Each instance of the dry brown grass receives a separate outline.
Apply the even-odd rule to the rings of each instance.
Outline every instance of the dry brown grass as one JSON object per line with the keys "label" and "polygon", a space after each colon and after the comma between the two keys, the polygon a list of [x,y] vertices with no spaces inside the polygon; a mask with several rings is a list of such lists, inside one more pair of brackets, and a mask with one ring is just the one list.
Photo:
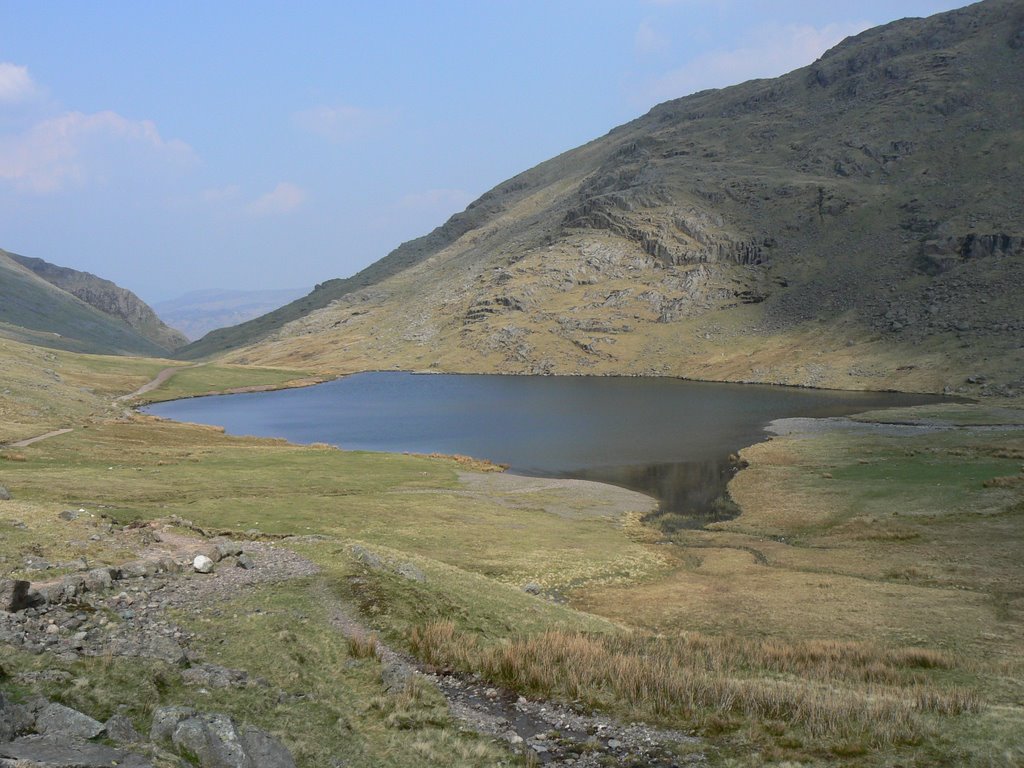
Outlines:
{"label": "dry brown grass", "polygon": [[368,633],[360,631],[355,631],[348,636],[348,650],[350,655],[354,658],[363,659],[377,657],[377,652],[378,638],[376,633]]}
{"label": "dry brown grass", "polygon": [[927,649],[886,649],[867,644],[821,641],[789,642],[687,633],[673,638],[638,634],[594,635],[572,632],[553,631],[487,646],[480,644],[475,635],[458,631],[452,622],[438,622],[415,628],[410,635],[411,649],[428,663],[479,672],[491,681],[534,695],[563,697],[589,706],[619,708],[632,716],[679,724],[684,720],[707,730],[735,715],[762,722],[781,721],[820,739],[866,739],[872,745],[914,743],[929,730],[921,714],[955,715],[979,710],[981,703],[974,691],[941,688],[925,680],[919,670],[951,667],[947,654]]}

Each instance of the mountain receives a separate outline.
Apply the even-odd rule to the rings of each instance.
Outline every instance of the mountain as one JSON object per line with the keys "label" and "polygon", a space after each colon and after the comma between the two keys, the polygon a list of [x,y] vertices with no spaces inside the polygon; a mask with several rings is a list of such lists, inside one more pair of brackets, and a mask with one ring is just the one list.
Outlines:
{"label": "mountain", "polygon": [[406,244],[350,279],[327,281],[301,300],[241,326],[216,332],[182,351],[185,357],[225,355],[228,360],[343,370],[390,367],[460,371],[666,375],[860,389],[957,390],[1006,395],[1024,391],[1024,309],[1024,132],[1024,2],[989,0],[925,19],[904,19],[848,38],[810,65],[773,80],[756,80],[667,102],[605,136],[526,171],[495,188],[427,236]]}
{"label": "mountain", "polygon": [[165,326],[147,305],[132,293],[109,281],[81,272],[0,250],[0,336],[41,346],[81,352],[165,356],[188,341],[181,334]]}
{"label": "mountain", "polygon": [[171,326],[183,332],[188,339],[195,340],[214,330],[239,324],[272,311],[305,295],[309,288],[252,291],[230,290],[203,290],[190,292],[174,299],[156,303],[153,307],[157,314]]}

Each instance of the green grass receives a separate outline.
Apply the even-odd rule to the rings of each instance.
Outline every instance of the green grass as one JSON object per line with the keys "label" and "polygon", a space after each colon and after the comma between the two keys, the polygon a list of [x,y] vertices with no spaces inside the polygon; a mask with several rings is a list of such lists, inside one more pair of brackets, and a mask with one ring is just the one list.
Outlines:
{"label": "green grass", "polygon": [[[0,480],[16,497],[0,506],[0,570],[17,573],[27,552],[58,562],[83,553],[96,562],[126,560],[133,541],[104,533],[102,517],[61,521],[59,510],[78,506],[119,523],[178,515],[212,531],[317,534],[325,538],[285,543],[321,565],[320,576],[276,585],[176,617],[197,633],[209,660],[265,677],[270,687],[204,694],[201,705],[279,732],[307,765],[327,765],[335,755],[354,765],[493,765],[510,758],[479,740],[461,735],[429,689],[397,697],[382,694],[376,660],[356,650],[329,624],[334,607],[349,604],[384,641],[416,650],[415,633],[451,621],[452,638],[439,657],[507,684],[706,733],[712,762],[927,766],[953,754],[963,765],[999,765],[1000,750],[1014,749],[1024,678],[1021,645],[1022,488],[986,486],[986,481],[1019,473],[1024,433],[976,431],[938,432],[916,438],[830,433],[775,441],[746,451],[753,465],[733,482],[744,514],[711,530],[682,532],[669,546],[625,508],[610,512],[599,492],[505,489],[479,474],[466,484],[455,460],[353,452],[253,438],[230,438],[213,428],[126,417],[108,398],[134,390],[167,363],[73,356],[21,348],[12,356],[13,388],[37,413],[12,407],[27,428],[73,425],[75,431],[28,447],[0,463]],[[67,666],[77,684],[47,683],[45,692],[102,717],[123,702],[141,727],[155,703],[195,703],[198,694],[182,685],[179,671],[116,659],[85,659]],[[695,663],[710,692],[690,714],[674,710],[650,690],[630,688],[626,673],[676,659],[648,683],[668,683],[672,671]],[[954,717],[932,711],[891,718],[869,706],[873,696],[917,700],[919,684],[933,703],[959,686],[979,693],[982,711]],[[778,659],[841,637],[873,650],[839,676]],[[242,368],[207,366],[178,373],[177,394],[255,383]],[[831,691],[862,713],[837,727],[819,727],[819,694]],[[939,648],[946,666],[918,670],[885,661]],[[28,694],[15,675],[53,660],[12,654],[13,685]],[[386,563],[379,571],[353,560],[351,545],[368,547]],[[679,639],[685,636],[733,660],[718,666]],[[521,657],[537,659],[548,682],[536,688],[530,664],[517,666]],[[423,582],[401,577],[396,568],[407,561],[424,572]],[[593,655],[561,653],[583,636]],[[545,597],[528,596],[520,589],[527,580],[541,584]]]}
{"label": "green grass", "polygon": [[557,505],[559,493],[550,491],[533,501],[537,506],[509,507],[481,492],[461,490],[455,461],[290,445],[280,441],[225,437],[213,429],[154,422],[96,425],[25,448],[26,461],[10,463],[4,477],[19,499],[103,508],[118,522],[177,514],[207,529],[256,530],[271,534],[316,533],[377,543],[450,563],[511,584],[536,581],[548,589],[564,589],[577,584],[637,578],[661,568],[660,561],[643,546],[631,541],[617,519],[580,515],[571,525],[545,507]]}
{"label": "green grass", "polygon": [[276,388],[297,380],[308,380],[309,374],[305,372],[296,370],[209,364],[192,367],[183,364],[166,383],[157,389],[143,395],[140,399],[146,402],[157,402],[250,387],[269,388]]}

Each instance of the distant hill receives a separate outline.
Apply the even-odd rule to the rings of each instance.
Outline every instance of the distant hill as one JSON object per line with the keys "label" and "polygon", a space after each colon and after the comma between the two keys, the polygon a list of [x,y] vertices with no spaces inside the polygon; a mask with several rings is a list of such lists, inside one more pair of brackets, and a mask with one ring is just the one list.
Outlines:
{"label": "distant hill", "polygon": [[307,294],[308,288],[251,291],[231,290],[208,290],[194,291],[173,299],[154,304],[153,309],[169,325],[181,331],[189,340],[197,340],[213,330],[239,324],[272,311]]}
{"label": "distant hill", "polygon": [[904,19],[848,38],[810,65],[778,78],[707,91],[658,105],[650,113],[502,183],[428,235],[406,244],[352,278],[325,282],[301,300],[235,328],[219,330],[181,352],[186,357],[225,355],[228,360],[339,371],[381,367],[522,373],[666,375],[860,389],[955,390],[998,395],[1024,392],[1024,132],[1024,4],[1019,0],[989,0],[925,19]]}
{"label": "distant hill", "polygon": [[166,356],[187,342],[184,336],[163,324],[148,306],[132,293],[109,281],[81,272],[0,250],[0,335],[16,340],[47,347],[83,352]]}

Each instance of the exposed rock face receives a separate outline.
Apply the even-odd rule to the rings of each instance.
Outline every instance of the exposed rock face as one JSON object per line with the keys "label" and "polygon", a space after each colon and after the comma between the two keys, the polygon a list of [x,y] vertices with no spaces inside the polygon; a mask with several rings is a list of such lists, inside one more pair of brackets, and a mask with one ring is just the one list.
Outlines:
{"label": "exposed rock face", "polygon": [[0,691],[0,743],[7,742],[21,735],[30,733],[34,725],[34,718],[28,708],[10,701],[4,694]]}
{"label": "exposed rock face", "polygon": [[141,755],[81,740],[70,740],[45,736],[27,736],[5,744],[0,744],[0,768],[108,768],[113,765],[122,768],[152,768],[152,763]]}
{"label": "exposed rock face", "polygon": [[61,737],[75,737],[85,739],[95,738],[105,730],[103,724],[80,712],[57,703],[50,703],[39,712],[36,717],[35,727],[38,733],[46,736]]}
{"label": "exposed rock face", "polygon": [[1024,100],[1024,48],[1015,43],[1024,24],[1024,7],[1014,0],[990,0],[926,19],[906,19],[848,38],[809,66],[772,80],[759,80],[666,102],[593,142],[552,159],[500,185],[430,234],[402,246],[353,278],[326,283],[280,312],[204,340],[189,355],[237,349],[230,361],[315,366],[341,371],[385,368],[522,373],[670,375],[853,388],[890,388],[940,391],[979,371],[1005,390],[1024,367],[1024,310],[1014,297],[1024,294],[1024,168],[1017,160],[1024,152],[1015,105]]}
{"label": "exposed rock face", "polygon": [[186,707],[168,707],[156,710],[150,735],[153,742],[169,741],[177,751],[195,757],[203,768],[294,768],[295,764],[288,750],[269,734],[255,727],[246,725],[239,728],[228,715],[201,713]]}
{"label": "exposed rock face", "polygon": [[147,304],[130,291],[89,273],[55,265],[41,259],[10,254],[11,258],[51,284],[73,295],[104,313],[123,321],[143,336],[169,352],[186,345],[189,341],[182,333],[166,326]]}

